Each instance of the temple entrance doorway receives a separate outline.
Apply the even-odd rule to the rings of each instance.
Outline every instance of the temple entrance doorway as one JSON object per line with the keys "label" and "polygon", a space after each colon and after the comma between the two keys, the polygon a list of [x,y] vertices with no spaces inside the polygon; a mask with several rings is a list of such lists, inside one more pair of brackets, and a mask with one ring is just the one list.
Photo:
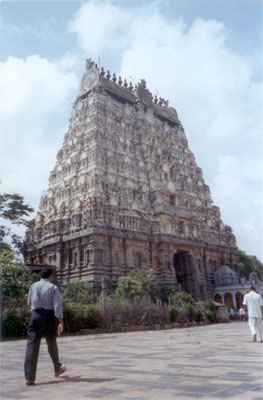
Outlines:
{"label": "temple entrance doorway", "polygon": [[191,270],[190,259],[190,255],[188,251],[184,251],[178,250],[173,256],[173,264],[178,285],[180,289],[189,293],[191,293],[191,283],[189,280],[189,275]]}

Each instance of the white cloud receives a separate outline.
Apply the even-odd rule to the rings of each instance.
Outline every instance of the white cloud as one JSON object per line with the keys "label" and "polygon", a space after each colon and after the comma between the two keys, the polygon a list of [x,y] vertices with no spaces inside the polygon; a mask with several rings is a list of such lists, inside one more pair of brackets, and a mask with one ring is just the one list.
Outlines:
{"label": "white cloud", "polygon": [[261,242],[262,238],[262,224],[260,219],[262,192],[260,188],[262,181],[258,164],[262,158],[262,150],[260,144],[262,125],[261,109],[262,105],[262,83],[258,82],[257,66],[255,62],[255,51],[249,56],[240,54],[228,46],[226,40],[230,34],[221,21],[196,19],[191,26],[187,26],[182,18],[173,19],[164,15],[167,10],[161,3],[152,3],[131,9],[118,7],[109,2],[91,1],[81,6],[70,25],[69,30],[77,34],[80,45],[89,57],[113,55],[119,59],[119,71],[125,78],[132,76],[134,83],[145,77],[154,95],[157,89],[160,95],[169,99],[171,105],[177,108],[181,120],[185,128],[191,149],[195,153],[198,163],[203,170],[206,181],[211,186],[213,199],[221,208],[223,220],[227,224],[232,226],[238,240],[238,245],[250,253],[263,257]]}
{"label": "white cloud", "polygon": [[222,213],[227,221],[231,221],[231,224],[238,233],[239,246],[244,249],[250,249],[251,254],[255,254],[255,249],[261,249],[262,243],[263,203],[262,188],[258,172],[262,167],[262,160],[251,160],[247,159],[239,160],[232,156],[227,155],[223,156],[219,156],[218,160],[217,169],[212,182],[211,188],[215,198],[220,205]]}
{"label": "white cloud", "polygon": [[92,54],[94,58],[99,56],[102,52],[108,48],[123,48],[127,43],[127,39],[126,35],[128,32],[125,28],[130,22],[130,13],[111,5],[111,3],[102,3],[99,1],[92,1],[94,2],[89,2],[82,5],[69,25],[69,31],[77,34],[82,47],[90,54]]}
{"label": "white cloud", "polygon": [[25,196],[27,202],[36,208],[39,200],[41,191],[47,187],[49,173],[55,162],[55,156],[63,140],[62,126],[66,129],[65,112],[69,109],[72,97],[78,86],[78,80],[73,72],[64,72],[59,65],[38,56],[29,56],[25,60],[11,57],[5,62],[0,63],[0,90],[1,94],[0,103],[0,144],[1,154],[0,158],[1,182],[1,191],[12,192],[17,192]]}

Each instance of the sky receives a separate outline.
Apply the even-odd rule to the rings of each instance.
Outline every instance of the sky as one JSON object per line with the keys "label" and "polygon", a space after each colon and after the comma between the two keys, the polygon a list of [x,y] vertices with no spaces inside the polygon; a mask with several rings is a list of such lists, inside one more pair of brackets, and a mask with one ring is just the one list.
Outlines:
{"label": "sky", "polygon": [[67,131],[72,105],[76,97],[82,76],[85,72],[85,58],[92,58],[102,66],[136,84],[140,79],[145,78],[149,89],[155,94],[169,100],[170,106],[175,107],[185,130],[190,148],[195,155],[198,166],[202,168],[205,181],[210,186],[213,203],[220,207],[223,222],[233,228],[239,248],[263,261],[263,168],[262,117],[263,95],[262,85],[263,57],[263,3],[259,1],[200,1],[196,0],[188,1],[103,1],[99,0],[85,1],[16,1],[0,0],[0,192],[20,193],[37,212],[41,193],[48,188],[49,174],[55,165],[57,152],[62,147],[64,135]]}

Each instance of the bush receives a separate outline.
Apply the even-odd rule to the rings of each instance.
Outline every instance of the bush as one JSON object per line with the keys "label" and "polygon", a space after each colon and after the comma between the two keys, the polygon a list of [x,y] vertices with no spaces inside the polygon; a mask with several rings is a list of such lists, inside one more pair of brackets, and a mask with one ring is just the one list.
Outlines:
{"label": "bush", "polygon": [[204,315],[202,311],[197,304],[196,307],[194,309],[194,321],[199,322],[204,320]]}
{"label": "bush", "polygon": [[118,329],[122,327],[128,327],[134,325],[138,325],[142,323],[142,318],[148,305],[148,303],[141,300],[132,301],[128,299],[115,297],[108,297],[107,299],[104,316],[104,327],[111,329]]}
{"label": "bush", "polygon": [[64,311],[65,327],[66,331],[71,332],[77,332],[83,329],[93,329],[98,328],[101,324],[102,315],[101,314],[101,310],[99,306],[95,304],[84,305],[77,303],[66,303],[64,306]]}
{"label": "bush", "polygon": [[194,317],[194,308],[192,304],[188,303],[185,306],[187,312],[187,316],[189,321],[193,321]]}
{"label": "bush", "polygon": [[149,297],[141,298],[136,301],[132,301],[127,299],[115,297],[108,297],[106,304],[104,318],[104,327],[111,329],[118,329],[124,327],[128,327],[136,325],[145,325],[162,324],[166,324],[170,322],[170,314],[167,305],[155,304],[150,301]]}
{"label": "bush", "polygon": [[213,311],[215,311],[215,308],[214,301],[210,300],[207,300],[204,305],[205,307],[205,309]]}
{"label": "bush", "polygon": [[89,283],[85,281],[73,280],[71,280],[63,290],[62,297],[63,302],[66,303],[77,303],[85,305],[85,304],[89,304],[92,302],[91,287]]}
{"label": "bush", "polygon": [[102,315],[101,310],[98,306],[99,305],[91,304],[86,307],[85,322],[85,328],[93,329],[98,328],[101,324]]}
{"label": "bush", "polygon": [[79,330],[83,328],[83,308],[84,307],[79,304],[72,303],[68,303],[64,304],[64,314],[65,326],[65,330],[69,332],[76,332],[81,331]]}
{"label": "bush", "polygon": [[217,322],[216,321],[216,315],[215,311],[213,311],[209,309],[207,309],[205,313],[207,320],[211,323]]}
{"label": "bush", "polygon": [[170,317],[171,323],[176,322],[178,319],[178,310],[174,307],[176,306],[171,306],[169,310],[170,310]]}
{"label": "bush", "polygon": [[195,301],[192,296],[188,293],[183,291],[179,291],[171,297],[171,303],[178,306],[184,306],[187,304],[193,305],[195,302]]}
{"label": "bush", "polygon": [[12,310],[8,309],[4,309],[2,314],[1,333],[2,337],[6,338],[7,337],[23,337],[27,335],[27,331],[30,318],[30,313],[28,310],[21,308],[23,309]]}
{"label": "bush", "polygon": [[9,306],[9,302],[18,302],[21,304],[26,304],[26,300],[28,292],[30,287],[35,281],[39,280],[39,275],[35,274],[31,274],[28,268],[23,263],[20,259],[16,257],[12,251],[2,250],[0,253],[0,274],[1,290],[2,302],[3,306]]}
{"label": "bush", "polygon": [[135,301],[145,296],[149,296],[152,300],[152,301],[156,300],[157,294],[157,283],[155,274],[153,269],[135,269],[127,276],[121,277],[118,279],[118,283],[116,291],[116,296],[125,298],[131,300]]}
{"label": "bush", "polygon": [[175,294],[176,292],[177,291],[173,288],[165,287],[160,287],[158,295],[159,299],[163,302],[168,304],[169,302],[169,298]]}
{"label": "bush", "polygon": [[142,284],[130,276],[126,276],[124,277],[120,277],[118,280],[118,285],[116,291],[116,296],[119,297],[130,300],[135,301],[141,297],[142,295]]}

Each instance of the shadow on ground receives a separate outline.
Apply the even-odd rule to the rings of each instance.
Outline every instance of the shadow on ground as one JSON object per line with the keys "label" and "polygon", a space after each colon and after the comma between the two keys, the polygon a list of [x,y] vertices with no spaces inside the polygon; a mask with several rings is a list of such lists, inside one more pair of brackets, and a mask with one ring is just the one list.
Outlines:
{"label": "shadow on ground", "polygon": [[64,376],[57,380],[48,381],[46,382],[36,383],[37,386],[41,385],[45,385],[63,383],[67,382],[74,383],[100,383],[112,381],[116,380],[118,378],[83,378],[79,376],[72,377],[70,376]]}

